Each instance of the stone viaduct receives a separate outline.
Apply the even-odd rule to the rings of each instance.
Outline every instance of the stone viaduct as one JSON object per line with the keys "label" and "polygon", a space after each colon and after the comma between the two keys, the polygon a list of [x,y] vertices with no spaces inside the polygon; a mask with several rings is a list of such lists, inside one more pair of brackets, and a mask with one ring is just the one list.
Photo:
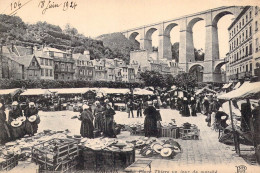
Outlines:
{"label": "stone viaduct", "polygon": [[[203,66],[203,82],[220,82],[221,78],[220,70],[221,66],[225,63],[223,59],[219,59],[219,51],[218,30],[217,25],[219,20],[224,16],[230,14],[234,15],[234,18],[238,16],[244,7],[238,6],[225,6],[216,8],[185,16],[169,20],[156,23],[135,28],[131,29],[121,32],[125,37],[134,42],[136,37],[139,33],[140,37],[140,49],[150,51],[152,51],[152,35],[157,29],[159,33],[158,58],[160,59],[164,58],[168,59],[172,59],[170,33],[173,28],[178,25],[180,28],[180,36],[179,59],[179,67],[185,72],[189,72],[193,67],[198,66]],[[205,20],[206,26],[205,24],[206,29],[205,54],[204,61],[196,63],[194,53],[193,34],[192,29],[196,22],[200,21]]]}

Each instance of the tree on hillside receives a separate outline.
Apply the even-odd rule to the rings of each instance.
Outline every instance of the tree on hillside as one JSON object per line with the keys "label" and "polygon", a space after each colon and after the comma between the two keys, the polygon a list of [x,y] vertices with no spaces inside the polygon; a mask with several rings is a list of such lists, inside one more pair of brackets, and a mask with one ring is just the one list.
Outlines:
{"label": "tree on hillside", "polygon": [[64,33],[68,34],[72,36],[76,36],[78,34],[78,30],[70,25],[68,22],[65,26],[65,27],[64,31],[63,29]]}

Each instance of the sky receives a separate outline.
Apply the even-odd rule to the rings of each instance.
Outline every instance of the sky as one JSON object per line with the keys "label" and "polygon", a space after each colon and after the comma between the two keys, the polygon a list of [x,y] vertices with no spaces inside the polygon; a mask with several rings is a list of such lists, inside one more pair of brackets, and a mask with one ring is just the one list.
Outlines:
{"label": "sky", "polygon": [[[210,9],[222,6],[237,5],[237,6],[252,5],[256,5],[260,6],[260,0],[0,0],[0,14],[14,14],[17,16],[21,17],[24,22],[32,24],[42,20],[52,24],[58,25],[63,29],[68,22],[81,33],[88,37],[94,38],[100,35],[109,33],[118,32],[136,27],[145,25],[170,19]],[[227,28],[231,23],[234,16],[232,14],[222,17],[218,24],[220,48],[220,57],[224,57],[228,50],[228,33]],[[200,49],[205,49],[205,24],[203,20],[194,25],[193,31],[194,47]],[[179,32],[178,27],[171,31],[171,39],[172,43],[179,41]],[[152,37],[154,46],[158,46],[158,32],[154,32]],[[44,11],[44,9],[50,1],[50,5],[57,4],[60,6],[55,8],[50,8]],[[66,9],[66,3],[73,4]],[[43,8],[41,8],[42,2],[45,2]],[[20,10],[17,5],[17,4],[20,4]]]}

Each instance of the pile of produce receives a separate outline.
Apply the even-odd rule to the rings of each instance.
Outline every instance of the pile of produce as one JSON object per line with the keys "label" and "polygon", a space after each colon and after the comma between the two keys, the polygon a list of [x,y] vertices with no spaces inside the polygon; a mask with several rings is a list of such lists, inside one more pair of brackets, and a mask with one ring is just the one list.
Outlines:
{"label": "pile of produce", "polygon": [[146,145],[140,150],[140,154],[145,157],[149,157],[158,156],[162,158],[172,158],[178,153],[182,151],[180,144],[172,139],[165,140],[161,140],[156,138],[150,138],[146,141]]}

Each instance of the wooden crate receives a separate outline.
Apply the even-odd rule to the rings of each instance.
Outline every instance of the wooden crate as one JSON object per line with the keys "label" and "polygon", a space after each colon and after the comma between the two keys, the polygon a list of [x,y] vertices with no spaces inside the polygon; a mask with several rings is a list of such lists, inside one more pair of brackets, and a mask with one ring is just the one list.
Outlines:
{"label": "wooden crate", "polygon": [[160,130],[160,137],[164,137],[175,138],[175,139],[179,137],[179,130],[178,128],[166,127],[161,127]]}
{"label": "wooden crate", "polygon": [[180,138],[184,140],[190,140],[194,139],[197,140],[200,138],[200,130],[196,128],[188,129],[180,128]]}
{"label": "wooden crate", "polygon": [[42,173],[57,172],[63,173],[67,172],[68,173],[75,172],[78,164],[79,162],[78,158],[76,157],[77,158],[65,160],[59,164],[57,165],[51,166],[39,165],[39,167],[37,171],[38,173]]}
{"label": "wooden crate", "polygon": [[58,145],[56,145],[52,152],[45,150],[42,149],[42,147],[45,147],[55,140],[60,140],[58,139],[52,139],[50,140],[34,146],[32,148],[32,161],[36,163],[36,164],[43,165],[47,168],[48,167],[56,167],[54,166],[63,163],[64,161],[71,160],[79,156],[79,150],[78,141],[71,139],[63,139],[64,142],[62,144]]}
{"label": "wooden crate", "polygon": [[3,171],[8,171],[12,169],[16,166],[18,165],[19,155],[13,155],[12,157],[8,158],[3,162],[0,163],[0,169],[1,173]]}

